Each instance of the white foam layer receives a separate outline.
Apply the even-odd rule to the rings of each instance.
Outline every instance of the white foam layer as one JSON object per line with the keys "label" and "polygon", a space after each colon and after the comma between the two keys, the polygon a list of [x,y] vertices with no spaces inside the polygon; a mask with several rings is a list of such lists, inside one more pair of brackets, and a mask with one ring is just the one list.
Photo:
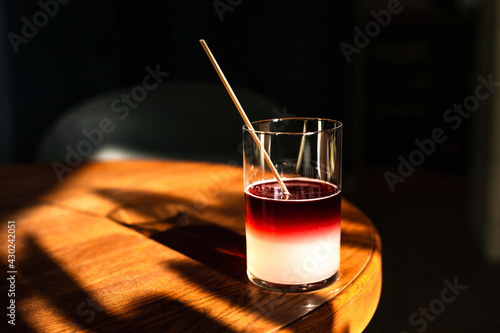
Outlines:
{"label": "white foam layer", "polygon": [[259,238],[258,235],[247,228],[246,232],[247,250],[247,268],[252,275],[259,279],[269,282],[283,284],[303,284],[316,282],[329,278],[338,272],[340,260],[340,228],[319,237],[309,238],[304,238],[291,244]]}

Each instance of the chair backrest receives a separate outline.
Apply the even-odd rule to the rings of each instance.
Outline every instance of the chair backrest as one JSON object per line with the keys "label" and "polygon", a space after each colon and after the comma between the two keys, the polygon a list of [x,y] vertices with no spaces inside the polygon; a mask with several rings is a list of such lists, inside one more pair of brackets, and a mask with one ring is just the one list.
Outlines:
{"label": "chair backrest", "polygon": [[[36,158],[41,161],[65,160],[68,154],[78,155],[84,159],[100,159],[144,157],[201,160],[220,162],[236,161],[242,163],[241,143],[243,122],[228,94],[220,82],[183,81],[179,82],[168,81],[149,91],[139,86],[118,89],[86,100],[73,107],[57,120],[41,141]],[[260,94],[240,87],[233,88],[248,116],[252,120],[276,118],[282,109],[280,105]]]}

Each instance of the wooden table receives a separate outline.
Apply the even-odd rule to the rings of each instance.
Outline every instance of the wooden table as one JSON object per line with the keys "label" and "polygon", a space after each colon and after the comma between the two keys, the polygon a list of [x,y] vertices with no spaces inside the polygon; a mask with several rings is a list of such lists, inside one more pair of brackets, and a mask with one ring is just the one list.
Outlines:
{"label": "wooden table", "polygon": [[[15,278],[14,295],[8,296],[13,284],[3,282],[1,291],[3,311],[9,313],[4,306],[15,299],[15,329],[37,332],[76,331],[103,332],[275,332],[361,332],[372,318],[379,300],[381,289],[381,244],[378,234],[371,221],[356,207],[343,199],[342,215],[341,273],[339,279],[331,286],[315,292],[284,294],[263,290],[250,283],[245,272],[244,201],[242,186],[242,169],[233,165],[172,161],[121,161],[84,164],[65,174],[60,183],[50,165],[21,165],[0,167],[1,261],[7,275]],[[15,261],[8,262],[7,254],[9,227],[15,230]]]}

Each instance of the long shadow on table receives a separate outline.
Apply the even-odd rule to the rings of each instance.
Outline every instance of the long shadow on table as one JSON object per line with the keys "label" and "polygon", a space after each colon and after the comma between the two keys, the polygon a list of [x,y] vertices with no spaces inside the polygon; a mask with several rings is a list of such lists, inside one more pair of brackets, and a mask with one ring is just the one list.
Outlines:
{"label": "long shadow on table", "polygon": [[[325,327],[332,327],[334,318],[330,304],[313,292],[304,294],[283,294],[266,291],[251,284],[246,276],[245,241],[244,235],[201,218],[203,210],[191,200],[174,196],[143,191],[129,191],[125,189],[99,189],[97,193],[120,204],[108,214],[109,218],[142,234],[202,264],[198,265],[187,262],[165,262],[166,269],[177,271],[193,284],[201,287],[209,294],[214,294],[222,300],[248,313],[252,316],[263,317],[268,321],[274,322],[277,328],[286,326],[293,327],[302,325],[304,321],[294,319],[321,313],[316,321],[329,321]],[[360,234],[359,229],[363,227],[358,223],[354,224],[350,223],[349,228],[343,230],[342,239],[343,245],[361,248],[368,250],[373,247],[371,235]],[[242,202],[238,202],[239,198],[231,198],[222,191],[218,196],[225,196],[223,201],[228,203],[225,207],[206,207],[222,220],[235,215],[242,216]],[[351,210],[347,210],[344,217],[348,220],[360,220],[353,217]]]}
{"label": "long shadow on table", "polygon": [[[46,306],[42,309],[55,314],[56,318],[52,317],[52,321],[57,321],[56,317],[63,317],[65,321],[71,323],[72,329],[76,331],[85,329],[95,332],[133,332],[137,331],[168,332],[198,331],[221,332],[233,332],[212,318],[174,299],[157,295],[144,295],[121,305],[121,314],[111,313],[106,310],[104,303],[113,303],[113,299],[104,301],[89,294],[64,268],[45,251],[42,245],[38,243],[36,239],[28,235],[23,243],[25,253],[31,254],[22,263],[21,278],[19,285],[20,294],[18,299],[27,299],[28,294],[34,294],[38,296],[37,300]],[[37,318],[40,314],[40,309],[36,304],[30,307],[26,306],[27,311],[23,312],[22,316]],[[28,293],[27,289],[35,289],[35,292]]]}
{"label": "long shadow on table", "polygon": [[[71,329],[75,331],[86,329],[96,332],[110,332],[145,331],[172,332],[196,331],[211,332],[234,332],[213,318],[174,299],[152,294],[142,295],[121,305],[121,314],[112,313],[106,310],[105,303],[113,303],[113,299],[106,299],[106,295],[98,296],[89,293],[65,270],[63,266],[48,254],[35,238],[28,235],[23,242],[23,247],[30,256],[23,261],[19,289],[27,292],[19,295],[19,299],[27,299],[28,294],[38,296],[37,300],[51,313],[55,313],[57,317],[62,317],[64,321],[71,324]],[[247,319],[249,324],[255,319],[262,318],[275,323],[276,327],[282,327],[307,314],[313,313],[312,308],[321,306],[326,300],[316,297],[314,293],[300,294],[282,294],[265,291],[250,284],[247,279],[244,283],[215,273],[211,268],[186,262],[168,262],[168,269],[174,269],[196,285],[227,303],[231,304],[227,310],[239,312],[248,311],[252,315]],[[22,315],[27,318],[40,316],[38,304],[26,308]],[[323,319],[331,327],[331,315]],[[58,320],[52,317],[53,322]],[[322,309],[330,305],[326,304]]]}
{"label": "long shadow on table", "polygon": [[[327,298],[316,293],[276,293],[261,289],[251,284],[246,276],[245,236],[232,230],[199,218],[191,201],[170,196],[143,192],[128,192],[123,190],[105,189],[97,192],[121,204],[107,215],[108,217],[123,225],[127,226],[176,251],[183,254],[201,264],[183,261],[171,261],[165,262],[166,269],[175,271],[180,274],[193,285],[201,287],[207,294],[214,295],[214,306],[232,305],[228,311],[239,311],[239,317],[250,322],[256,319],[262,319],[261,325],[266,322],[274,328],[281,328],[287,326],[302,325],[300,318],[310,315],[317,311],[321,313],[322,328],[333,326],[333,312]],[[233,214],[234,210],[229,207],[217,212],[223,219],[225,213]]]}

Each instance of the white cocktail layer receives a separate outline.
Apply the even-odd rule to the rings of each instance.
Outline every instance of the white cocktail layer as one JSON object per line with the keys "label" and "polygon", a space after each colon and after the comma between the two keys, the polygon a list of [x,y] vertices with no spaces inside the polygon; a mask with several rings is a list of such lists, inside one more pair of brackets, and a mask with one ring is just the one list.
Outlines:
{"label": "white cocktail layer", "polygon": [[280,284],[303,284],[312,283],[327,279],[339,271],[340,255],[340,227],[331,229],[319,236],[298,238],[293,243],[287,242],[280,242],[278,238],[274,239],[267,237],[259,237],[258,233],[247,227],[246,230],[247,252],[247,268],[252,275],[257,278],[265,281]]}

